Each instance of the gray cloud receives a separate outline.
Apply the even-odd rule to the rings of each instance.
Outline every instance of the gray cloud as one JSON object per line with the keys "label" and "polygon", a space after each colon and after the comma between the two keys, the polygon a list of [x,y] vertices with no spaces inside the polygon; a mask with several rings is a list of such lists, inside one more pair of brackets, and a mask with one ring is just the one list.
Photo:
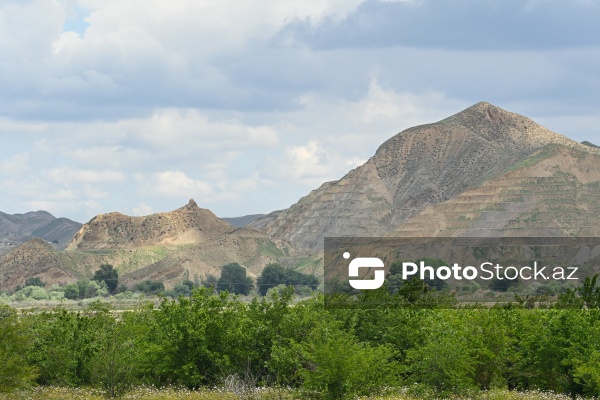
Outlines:
{"label": "gray cloud", "polygon": [[525,2],[498,0],[483,1],[479,0],[434,0],[396,1],[367,0],[342,20],[335,18],[326,19],[315,25],[310,21],[293,21],[282,32],[280,38],[307,44],[314,48],[325,49],[345,47],[356,48],[405,46],[468,50],[533,50],[588,46],[598,46],[600,38],[600,27],[597,22],[600,14],[600,3],[589,1],[531,1]]}

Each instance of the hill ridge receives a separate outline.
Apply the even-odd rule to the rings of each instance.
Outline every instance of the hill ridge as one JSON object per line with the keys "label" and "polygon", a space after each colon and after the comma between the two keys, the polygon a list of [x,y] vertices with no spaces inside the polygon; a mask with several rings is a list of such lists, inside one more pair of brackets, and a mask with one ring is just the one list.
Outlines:
{"label": "hill ridge", "polygon": [[208,209],[199,208],[195,200],[191,199],[187,204],[173,211],[152,214],[145,216],[128,216],[118,212],[100,214],[92,218],[88,223],[84,224],[67,247],[67,250],[88,250],[108,248],[133,248],[155,244],[182,244],[197,243],[220,236],[235,229],[228,223],[220,219]]}

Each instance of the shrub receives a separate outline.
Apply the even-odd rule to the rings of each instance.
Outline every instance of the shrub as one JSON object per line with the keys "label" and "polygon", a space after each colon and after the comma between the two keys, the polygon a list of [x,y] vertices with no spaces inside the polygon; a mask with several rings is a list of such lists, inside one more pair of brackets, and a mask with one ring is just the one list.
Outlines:
{"label": "shrub", "polygon": [[32,386],[37,375],[37,369],[27,363],[26,357],[32,338],[28,329],[25,327],[23,322],[18,319],[16,311],[7,306],[0,305],[0,391],[10,391],[20,388],[26,388]]}

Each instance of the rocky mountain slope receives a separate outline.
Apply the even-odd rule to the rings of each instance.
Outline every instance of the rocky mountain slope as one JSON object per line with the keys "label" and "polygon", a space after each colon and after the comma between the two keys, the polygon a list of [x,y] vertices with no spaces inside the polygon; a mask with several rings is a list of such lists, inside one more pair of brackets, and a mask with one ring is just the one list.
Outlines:
{"label": "rocky mountain slope", "polygon": [[420,213],[399,226],[391,235],[396,236],[443,237],[456,236],[487,237],[506,236],[553,236],[600,237],[600,155],[561,145],[551,144],[544,147],[511,168],[499,177],[490,180],[476,188],[468,190],[448,201],[427,207]]}
{"label": "rocky mountain slope", "polygon": [[66,218],[57,218],[45,211],[38,211],[22,214],[14,214],[12,215],[0,212],[0,255],[17,245],[36,237],[52,243],[58,248],[64,248],[76,232],[81,228],[81,224]]}
{"label": "rocky mountain slope", "polygon": [[586,153],[600,154],[600,150],[577,142],[549,130],[522,116],[483,102],[439,122],[408,129],[396,135],[381,145],[374,156],[363,165],[351,171],[340,180],[326,183],[303,198],[299,202],[268,220],[260,219],[249,224],[262,230],[272,238],[288,241],[299,248],[321,249],[324,236],[361,236],[384,235],[396,230],[405,222],[429,206],[445,202],[468,190],[474,189],[499,176],[510,167],[516,165],[549,144],[557,144]]}
{"label": "rocky mountain slope", "polygon": [[142,277],[175,284],[183,276],[204,278],[210,275],[218,277],[220,273],[220,267],[229,263],[236,262],[246,267],[248,275],[255,277],[259,275],[265,265],[275,262],[294,253],[293,249],[285,243],[275,243],[262,233],[254,229],[240,228],[217,239],[192,246],[188,246],[170,254],[166,257],[145,267],[123,275],[123,282],[128,283],[138,282]]}
{"label": "rocky mountain slope", "polygon": [[75,280],[72,274],[67,270],[63,268],[52,245],[41,239],[35,238],[19,246],[0,256],[0,289],[5,290],[14,290],[17,285],[22,286],[27,278],[36,277],[40,277],[46,284],[64,284],[69,283]]}

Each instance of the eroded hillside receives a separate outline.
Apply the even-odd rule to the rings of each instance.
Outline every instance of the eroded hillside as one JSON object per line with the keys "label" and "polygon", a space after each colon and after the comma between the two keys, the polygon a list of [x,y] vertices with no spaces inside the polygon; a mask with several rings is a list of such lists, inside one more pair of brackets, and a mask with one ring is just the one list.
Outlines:
{"label": "eroded hillside", "polygon": [[89,222],[84,224],[68,246],[66,250],[88,250],[134,248],[155,245],[176,245],[198,243],[217,238],[234,230],[233,226],[217,217],[209,210],[198,207],[193,198],[188,204],[174,211],[138,217],[124,215],[119,213],[102,214],[95,217]]}
{"label": "eroded hillside", "polygon": [[325,236],[361,236],[384,235],[399,228],[403,223],[429,206],[444,202],[468,190],[475,188],[500,175],[508,168],[518,163],[548,144],[555,143],[587,153],[599,154],[598,149],[581,144],[549,130],[524,117],[482,102],[437,123],[410,128],[396,135],[381,145],[374,156],[363,165],[351,171],[340,180],[326,183],[266,223],[260,219],[251,224],[260,228],[272,238],[288,241],[299,248],[320,249]]}
{"label": "eroded hillside", "polygon": [[418,236],[422,237],[443,236],[560,236],[595,237],[600,236],[600,155],[561,145],[550,144],[507,170],[505,174],[486,182],[479,187],[467,191],[448,201],[428,207],[420,213],[407,221],[390,234],[394,236]]}

